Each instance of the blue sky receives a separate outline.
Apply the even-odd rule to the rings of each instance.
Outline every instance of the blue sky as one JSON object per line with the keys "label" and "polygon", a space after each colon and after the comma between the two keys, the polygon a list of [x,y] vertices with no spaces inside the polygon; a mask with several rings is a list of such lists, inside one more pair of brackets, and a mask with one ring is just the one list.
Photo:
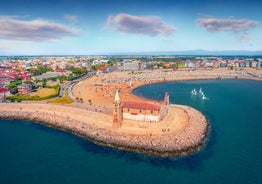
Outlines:
{"label": "blue sky", "polygon": [[253,51],[262,50],[262,15],[261,13],[262,1],[257,0],[212,0],[110,0],[37,0],[0,0],[1,7],[0,16],[0,55],[8,55],[69,54],[101,54],[158,51],[177,51],[201,49],[214,51],[229,50],[248,50]]}

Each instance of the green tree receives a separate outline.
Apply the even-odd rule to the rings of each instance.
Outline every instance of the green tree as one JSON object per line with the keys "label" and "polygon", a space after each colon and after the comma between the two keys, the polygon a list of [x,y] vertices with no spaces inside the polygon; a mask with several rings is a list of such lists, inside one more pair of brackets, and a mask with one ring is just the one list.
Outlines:
{"label": "green tree", "polygon": [[18,81],[15,81],[9,84],[8,87],[9,90],[11,94],[15,94],[19,92],[18,91],[17,85],[21,84],[23,82],[20,80],[16,80]]}
{"label": "green tree", "polygon": [[46,87],[47,79],[43,79],[42,87]]}
{"label": "green tree", "polygon": [[53,72],[53,69],[51,68],[40,66],[38,66],[37,69],[33,74],[35,76],[36,75],[40,75],[47,72]]}

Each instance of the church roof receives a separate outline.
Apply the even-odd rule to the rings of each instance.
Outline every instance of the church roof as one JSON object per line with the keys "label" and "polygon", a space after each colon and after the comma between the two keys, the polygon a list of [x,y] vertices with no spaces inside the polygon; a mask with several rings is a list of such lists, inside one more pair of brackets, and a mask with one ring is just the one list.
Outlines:
{"label": "church roof", "polygon": [[149,110],[153,110],[158,111],[160,110],[160,106],[158,105],[146,103],[140,102],[124,102],[123,104],[123,108],[130,108],[134,109]]}

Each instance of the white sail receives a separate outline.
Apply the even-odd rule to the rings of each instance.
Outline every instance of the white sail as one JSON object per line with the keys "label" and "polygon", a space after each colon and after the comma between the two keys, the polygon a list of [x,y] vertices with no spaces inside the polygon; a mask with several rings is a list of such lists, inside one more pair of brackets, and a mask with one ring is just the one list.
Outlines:
{"label": "white sail", "polygon": [[202,88],[199,89],[199,94],[202,95],[204,94],[202,90]]}
{"label": "white sail", "polygon": [[132,87],[132,77],[129,84],[129,87]]}
{"label": "white sail", "polygon": [[195,87],[191,92],[191,94],[196,95],[197,95],[197,90],[196,92]]}

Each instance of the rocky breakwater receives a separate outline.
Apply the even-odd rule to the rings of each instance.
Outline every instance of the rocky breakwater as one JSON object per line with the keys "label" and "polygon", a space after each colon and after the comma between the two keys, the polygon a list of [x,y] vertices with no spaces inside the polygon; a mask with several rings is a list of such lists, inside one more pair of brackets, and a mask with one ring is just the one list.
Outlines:
{"label": "rocky breakwater", "polygon": [[[112,127],[111,116],[106,114],[79,109],[71,107],[45,104],[26,104],[22,103],[18,104],[4,104],[2,103],[0,107],[0,119],[12,119],[25,120],[44,124],[56,128],[67,131],[86,138],[96,143],[121,149],[126,150],[146,153],[161,156],[171,156],[180,155],[189,152],[195,151],[202,147],[207,137],[208,124],[204,116],[198,111],[192,108],[185,106],[170,106],[171,110],[175,108],[182,110],[187,115],[187,119],[182,122],[177,122],[175,116],[173,119],[174,122],[168,122],[169,128],[165,128],[159,129],[161,124],[154,128],[153,132],[151,128],[126,127],[124,123],[121,128]],[[184,121],[185,123],[180,130],[175,131],[171,131],[173,126],[179,124],[183,124]],[[168,116],[173,116],[170,112]]]}
{"label": "rocky breakwater", "polygon": [[[154,128],[154,126],[144,128],[143,133],[142,133],[137,130],[135,136],[134,134],[120,133],[115,137],[115,141],[121,146],[120,148],[134,151],[143,152],[147,154],[161,156],[178,156],[187,154],[193,152],[199,151],[205,144],[208,138],[209,132],[209,126],[207,121],[204,115],[200,112],[195,109],[188,106],[178,105],[171,105],[169,108],[169,116],[174,118],[167,118],[166,122],[160,122],[158,126]],[[177,112],[182,110],[185,115],[184,117],[176,117],[182,114]],[[152,131],[152,127],[154,129],[158,129],[158,131]],[[175,127],[179,126],[180,128]]]}

